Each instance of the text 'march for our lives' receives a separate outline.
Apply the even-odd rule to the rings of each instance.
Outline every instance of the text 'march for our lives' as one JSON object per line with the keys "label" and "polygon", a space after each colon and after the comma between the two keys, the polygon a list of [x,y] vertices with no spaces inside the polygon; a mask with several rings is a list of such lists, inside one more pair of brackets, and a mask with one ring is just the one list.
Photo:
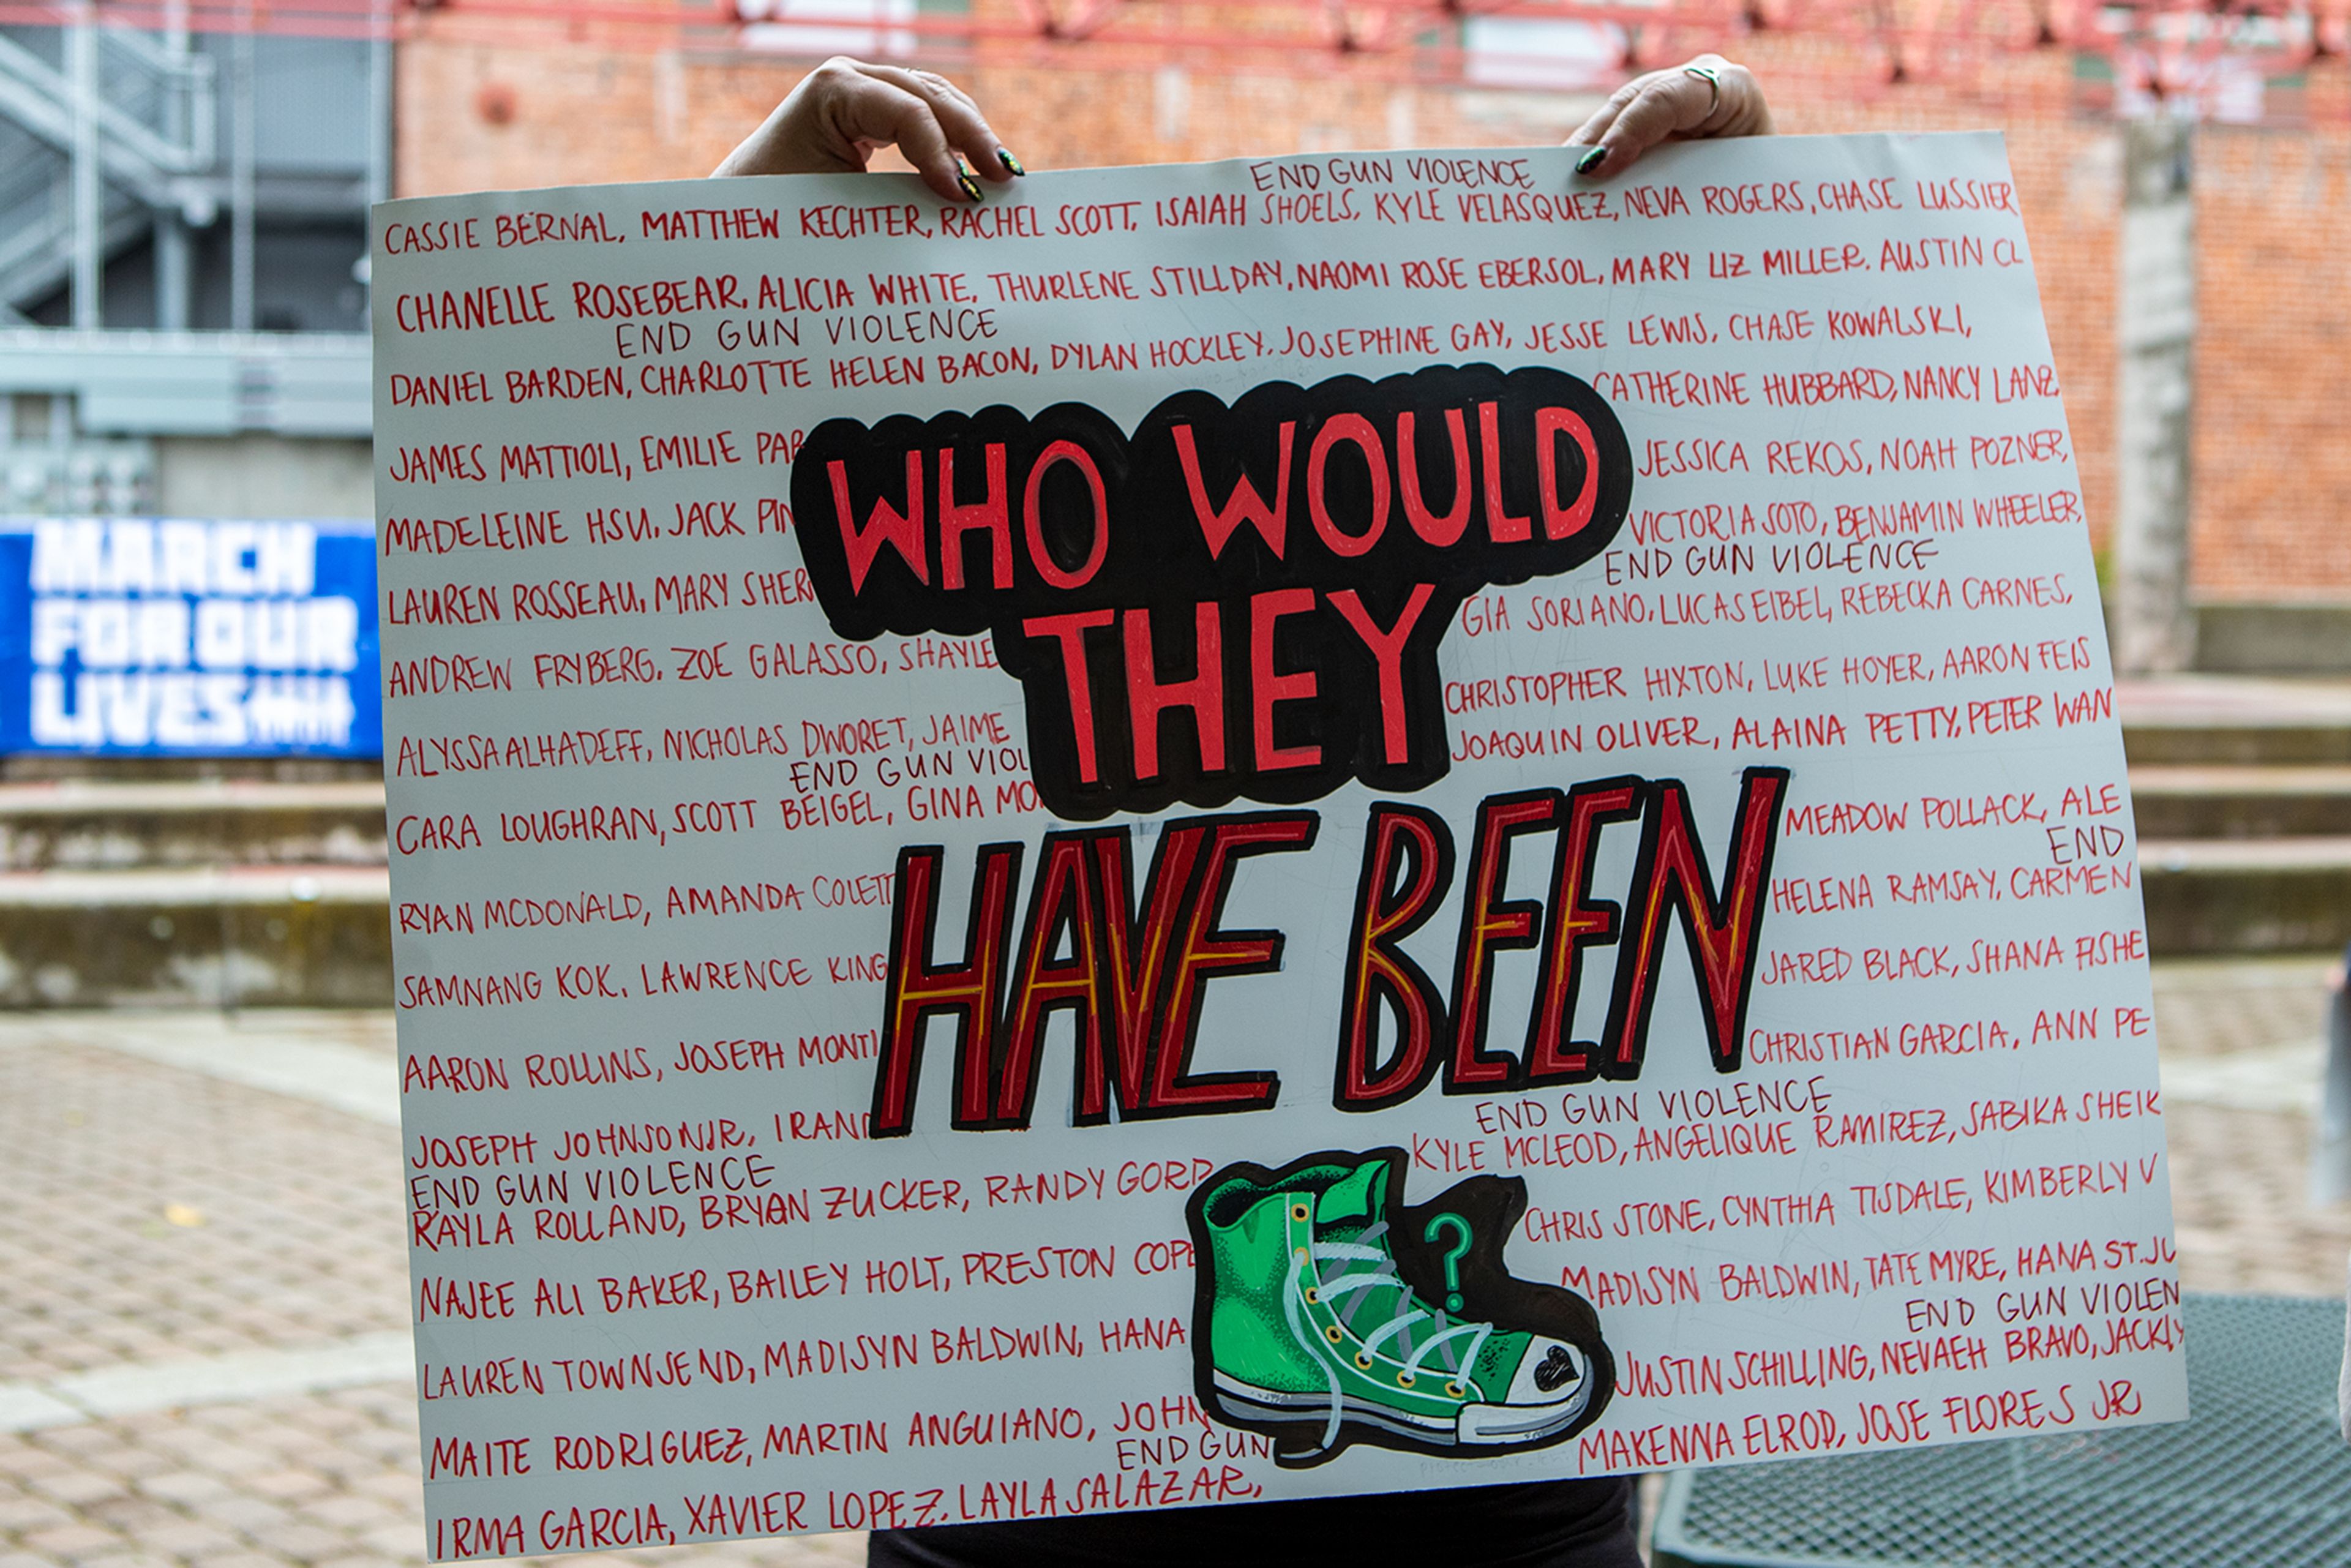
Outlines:
{"label": "text 'march for our lives'", "polygon": [[1798,139],[1664,149],[1614,182],[1579,180],[1562,150],[1358,153],[1036,175],[960,207],[889,176],[684,183],[429,198],[376,209],[378,560],[410,1240],[432,1555],[444,1560],[1591,1475],[2084,1429],[2184,1416],[2179,1309],[2135,839],[2080,487],[2013,184],[1996,136]]}

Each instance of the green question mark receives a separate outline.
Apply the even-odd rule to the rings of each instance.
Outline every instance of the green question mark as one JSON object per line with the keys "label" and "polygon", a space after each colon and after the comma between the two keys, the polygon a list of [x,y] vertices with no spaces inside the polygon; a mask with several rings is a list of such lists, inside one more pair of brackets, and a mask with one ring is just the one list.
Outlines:
{"label": "green question mark", "polygon": [[1469,1222],[1458,1214],[1446,1212],[1433,1216],[1425,1228],[1424,1240],[1434,1244],[1440,1230],[1448,1228],[1458,1233],[1458,1240],[1442,1256],[1447,1292],[1445,1304],[1447,1312],[1458,1312],[1464,1308],[1459,1288],[1459,1263],[1471,1248],[1473,1236]]}

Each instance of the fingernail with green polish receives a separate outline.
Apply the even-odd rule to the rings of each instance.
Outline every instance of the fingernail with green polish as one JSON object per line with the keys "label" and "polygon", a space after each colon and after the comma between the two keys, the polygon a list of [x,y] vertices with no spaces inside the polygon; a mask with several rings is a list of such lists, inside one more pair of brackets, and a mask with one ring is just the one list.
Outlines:
{"label": "fingernail with green polish", "polygon": [[976,204],[983,200],[983,191],[977,179],[969,172],[958,174],[957,183],[968,199]]}
{"label": "fingernail with green polish", "polygon": [[1589,174],[1600,168],[1606,159],[1608,150],[1604,146],[1595,146],[1576,162],[1575,170],[1579,174]]}
{"label": "fingernail with green polish", "polygon": [[1016,176],[1025,177],[1026,170],[1019,161],[1008,150],[999,148],[997,152],[998,159],[1002,166],[1009,172]]}

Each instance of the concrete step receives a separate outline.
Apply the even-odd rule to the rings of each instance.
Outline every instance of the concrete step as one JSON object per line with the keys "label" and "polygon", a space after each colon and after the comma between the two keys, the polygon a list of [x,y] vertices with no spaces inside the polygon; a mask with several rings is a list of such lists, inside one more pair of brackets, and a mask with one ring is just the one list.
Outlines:
{"label": "concrete step", "polygon": [[2351,834],[2257,840],[2140,840],[2140,860],[2151,953],[2158,957],[2206,954],[2341,950],[2351,939]]}
{"label": "concrete step", "polygon": [[2134,766],[2193,764],[2307,766],[2351,764],[2351,682],[2190,675],[2116,683],[2116,696],[2128,758]]}
{"label": "concrete step", "polygon": [[100,781],[105,782],[236,781],[287,783],[379,782],[383,775],[380,760],[309,758],[189,758],[92,757],[68,753],[41,753],[0,757],[0,782]]}
{"label": "concrete step", "polygon": [[[392,994],[382,789],[375,765],[327,762],[96,763],[82,758],[31,758],[0,763],[0,1006],[383,1006]],[[2158,956],[2337,949],[2351,937],[2351,683],[2185,677],[2117,686],[2142,838],[2142,866],[2152,949]]]}
{"label": "concrete step", "polygon": [[0,785],[0,872],[252,865],[382,866],[386,861],[384,795],[381,780],[287,783],[218,779],[138,782],[74,779]]}
{"label": "concrete step", "polygon": [[2138,831],[2144,840],[2242,840],[2309,835],[2351,835],[2351,765],[2294,765],[2274,766],[2194,764],[2133,766],[2129,777]]}
{"label": "concrete step", "polygon": [[[141,1006],[384,1006],[392,996],[388,875],[382,867],[314,865],[21,871],[0,873],[0,1008]],[[2152,950],[2158,956],[2335,949],[2351,941],[2351,834],[2269,840],[2146,840],[2140,856]]]}
{"label": "concrete step", "polygon": [[392,996],[387,872],[381,867],[310,866],[16,872],[0,874],[0,1008],[124,1006],[385,1006]]}
{"label": "concrete step", "polygon": [[2351,764],[2351,724],[2313,723],[2277,725],[2257,723],[2126,721],[2123,728],[2126,757],[2132,765],[2312,766]]}
{"label": "concrete step", "polygon": [[2259,602],[2207,601],[2197,604],[2196,664],[2200,672],[2215,673],[2273,674],[2284,671],[2351,675],[2351,601]]}

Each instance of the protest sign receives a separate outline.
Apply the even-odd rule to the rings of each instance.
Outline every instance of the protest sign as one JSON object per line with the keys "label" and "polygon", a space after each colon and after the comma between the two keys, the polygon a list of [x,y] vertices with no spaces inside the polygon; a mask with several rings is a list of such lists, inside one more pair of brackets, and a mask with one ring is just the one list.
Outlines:
{"label": "protest sign", "polygon": [[377,756],[381,748],[372,528],[363,520],[30,517],[0,520],[0,751],[161,756]]}
{"label": "protest sign", "polygon": [[1043,175],[950,209],[904,178],[812,178],[476,194],[380,207],[375,285],[387,746],[409,1195],[432,1552],[445,1558],[1496,1482],[2080,1429],[2184,1415],[2177,1292],[2132,822],[2078,483],[2013,188],[1996,137],[1819,139],[1666,149],[1614,183],[1578,180],[1563,151],[1344,154]]}

